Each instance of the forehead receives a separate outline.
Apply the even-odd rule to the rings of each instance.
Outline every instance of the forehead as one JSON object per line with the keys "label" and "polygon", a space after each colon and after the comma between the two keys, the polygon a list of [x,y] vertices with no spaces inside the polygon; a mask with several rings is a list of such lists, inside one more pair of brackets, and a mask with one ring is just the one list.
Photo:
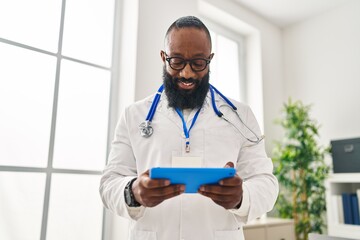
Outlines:
{"label": "forehead", "polygon": [[190,27],[186,28],[175,29],[171,30],[167,37],[165,41],[165,49],[168,54],[174,54],[181,55],[185,57],[191,57],[195,55],[201,55],[208,56],[211,52],[211,48],[209,39],[205,31],[197,28]]}

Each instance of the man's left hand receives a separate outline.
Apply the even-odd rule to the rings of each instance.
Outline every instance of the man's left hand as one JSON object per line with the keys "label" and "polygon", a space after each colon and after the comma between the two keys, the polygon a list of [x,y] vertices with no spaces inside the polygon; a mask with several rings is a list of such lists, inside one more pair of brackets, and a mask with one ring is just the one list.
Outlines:
{"label": "man's left hand", "polygon": [[[240,207],[242,200],[243,191],[242,184],[243,182],[241,178],[236,174],[234,177],[221,180],[218,185],[205,185],[201,186],[198,192],[204,196],[211,198],[215,203],[227,209],[236,209]],[[228,162],[225,166],[225,168],[230,167],[234,168],[234,164],[232,162]]]}

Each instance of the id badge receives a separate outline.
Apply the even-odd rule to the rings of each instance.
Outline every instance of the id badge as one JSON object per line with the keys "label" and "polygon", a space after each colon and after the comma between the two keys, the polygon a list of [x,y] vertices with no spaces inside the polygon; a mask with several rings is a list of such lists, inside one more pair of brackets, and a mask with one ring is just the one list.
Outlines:
{"label": "id badge", "polygon": [[172,154],[172,167],[187,168],[199,168],[203,167],[203,152],[197,152],[193,151],[188,153],[184,151],[185,152],[181,152],[173,151]]}

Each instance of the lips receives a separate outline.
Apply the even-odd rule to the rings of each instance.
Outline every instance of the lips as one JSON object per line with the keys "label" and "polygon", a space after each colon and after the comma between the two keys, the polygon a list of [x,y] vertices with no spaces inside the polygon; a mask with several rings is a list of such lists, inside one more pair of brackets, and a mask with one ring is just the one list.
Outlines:
{"label": "lips", "polygon": [[177,84],[180,89],[189,90],[193,89],[195,88],[197,84],[196,85],[196,80],[192,79],[185,79],[181,78],[183,79],[177,79]]}

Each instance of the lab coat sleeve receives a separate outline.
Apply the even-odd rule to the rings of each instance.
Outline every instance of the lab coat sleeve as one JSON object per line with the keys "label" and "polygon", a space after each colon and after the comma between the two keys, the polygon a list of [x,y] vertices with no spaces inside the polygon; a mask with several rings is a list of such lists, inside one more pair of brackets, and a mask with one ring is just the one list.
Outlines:
{"label": "lab coat sleeve", "polygon": [[[272,210],[277,198],[279,190],[278,182],[276,178],[273,174],[273,165],[271,159],[266,156],[264,140],[263,140],[258,144],[253,144],[246,142],[241,148],[237,162],[237,173],[243,180],[243,202],[239,209],[233,210],[235,209],[229,210],[233,213],[240,217],[241,220],[246,223]],[[261,132],[259,126],[251,109],[247,107],[247,108],[244,120],[250,129],[254,130],[257,135],[261,137]]]}
{"label": "lab coat sleeve", "polygon": [[100,183],[100,187],[99,191],[104,205],[106,208],[120,216],[130,219],[136,220],[142,217],[145,208],[143,206],[136,208],[129,208],[125,202],[124,195],[124,190],[126,185],[129,181],[137,176],[136,160],[135,159],[130,141],[128,128],[127,125],[127,112],[125,111],[120,118],[115,131],[114,139],[112,143],[107,165],[104,170]]}

